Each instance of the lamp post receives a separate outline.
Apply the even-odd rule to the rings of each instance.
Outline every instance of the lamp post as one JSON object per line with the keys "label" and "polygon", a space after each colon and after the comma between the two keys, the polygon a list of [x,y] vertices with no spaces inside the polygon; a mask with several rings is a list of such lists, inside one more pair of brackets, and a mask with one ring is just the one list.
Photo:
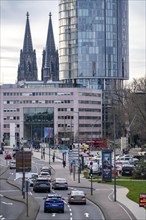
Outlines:
{"label": "lamp post", "polygon": [[115,140],[115,108],[114,111],[114,130],[113,128],[114,136],[114,201],[116,201],[116,153]]}
{"label": "lamp post", "polygon": [[[79,139],[79,111],[73,111],[75,113],[78,115],[77,121],[78,129],[78,183],[80,183],[80,152]],[[70,109],[67,109],[67,111],[71,111]]]}

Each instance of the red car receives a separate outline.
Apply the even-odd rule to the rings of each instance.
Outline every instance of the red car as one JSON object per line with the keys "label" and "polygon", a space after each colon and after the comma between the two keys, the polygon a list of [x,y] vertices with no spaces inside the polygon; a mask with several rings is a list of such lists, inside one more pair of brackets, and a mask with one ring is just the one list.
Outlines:
{"label": "red car", "polygon": [[12,159],[12,156],[10,154],[6,154],[5,157],[5,159]]}

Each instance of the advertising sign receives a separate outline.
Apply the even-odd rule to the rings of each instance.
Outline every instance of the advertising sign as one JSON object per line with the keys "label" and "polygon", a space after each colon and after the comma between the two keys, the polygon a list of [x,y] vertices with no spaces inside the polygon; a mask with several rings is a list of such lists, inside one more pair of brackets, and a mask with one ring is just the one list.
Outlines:
{"label": "advertising sign", "polygon": [[112,151],[108,149],[103,149],[102,152],[102,181],[107,182],[111,182],[112,180]]}
{"label": "advertising sign", "polygon": [[25,171],[26,172],[30,172],[31,170],[31,151],[19,151],[17,152],[16,153],[16,172],[21,172]]}
{"label": "advertising sign", "polygon": [[140,194],[139,201],[139,206],[142,207],[146,207],[146,194]]}
{"label": "advertising sign", "polygon": [[45,127],[44,130],[44,138],[52,138],[53,136],[53,128],[49,127]]}

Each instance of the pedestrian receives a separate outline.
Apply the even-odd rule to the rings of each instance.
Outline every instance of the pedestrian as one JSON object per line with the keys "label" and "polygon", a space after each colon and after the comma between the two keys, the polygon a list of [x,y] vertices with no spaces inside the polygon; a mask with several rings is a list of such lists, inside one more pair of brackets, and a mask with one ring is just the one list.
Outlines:
{"label": "pedestrian", "polygon": [[63,160],[63,165],[64,169],[66,165],[66,162],[67,161]]}
{"label": "pedestrian", "polygon": [[54,154],[52,158],[53,162],[55,162],[55,156]]}

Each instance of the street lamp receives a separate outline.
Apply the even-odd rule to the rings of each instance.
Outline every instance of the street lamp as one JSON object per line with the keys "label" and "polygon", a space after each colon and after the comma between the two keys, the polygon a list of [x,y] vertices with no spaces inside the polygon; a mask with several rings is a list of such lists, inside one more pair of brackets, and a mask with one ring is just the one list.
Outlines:
{"label": "street lamp", "polygon": [[[79,111],[72,111],[78,115],[77,121],[78,129],[78,183],[80,183],[80,152],[79,139]],[[67,111],[70,111],[70,109],[67,109]]]}

